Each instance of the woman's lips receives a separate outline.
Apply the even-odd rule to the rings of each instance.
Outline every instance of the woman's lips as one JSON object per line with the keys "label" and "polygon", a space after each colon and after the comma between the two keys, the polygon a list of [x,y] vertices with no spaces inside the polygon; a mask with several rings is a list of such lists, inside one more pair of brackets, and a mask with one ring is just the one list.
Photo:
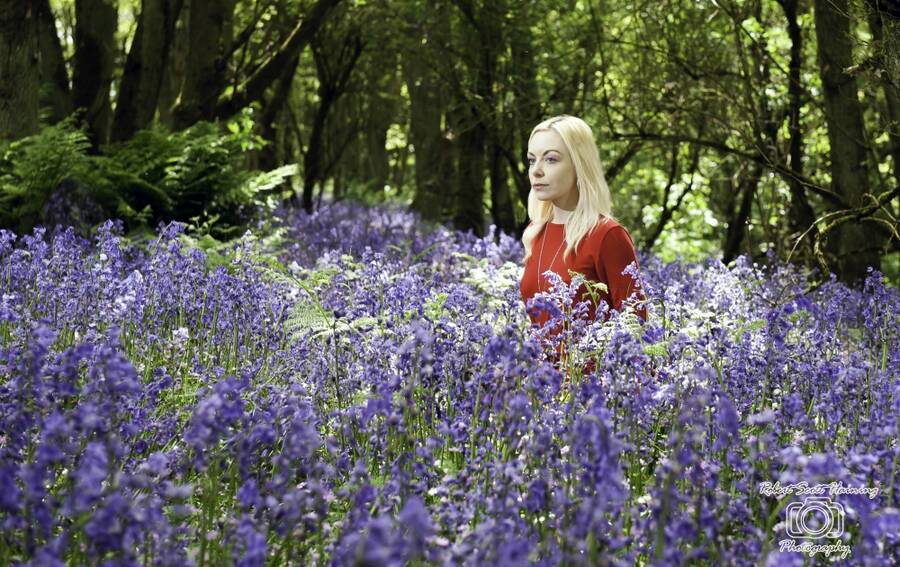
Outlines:
{"label": "woman's lips", "polygon": [[548,186],[545,184],[535,184],[531,186],[534,190],[546,188]]}

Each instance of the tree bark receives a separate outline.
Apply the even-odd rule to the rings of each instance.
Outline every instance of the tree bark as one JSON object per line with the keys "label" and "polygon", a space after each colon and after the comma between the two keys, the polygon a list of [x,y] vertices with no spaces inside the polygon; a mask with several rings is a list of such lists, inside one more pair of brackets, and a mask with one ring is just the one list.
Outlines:
{"label": "tree bark", "polygon": [[[890,16],[885,10],[884,2],[880,0],[870,0],[869,24],[874,41],[882,53],[883,64],[887,69],[887,73],[883,74],[880,81],[885,97],[885,117],[889,123],[888,132],[891,146],[890,153],[893,163],[894,178],[896,186],[900,188],[900,16]],[[892,50],[896,50],[895,59],[887,54]]]}
{"label": "tree bark", "polygon": [[108,142],[111,116],[110,89],[113,77],[116,49],[115,38],[118,22],[117,6],[115,0],[76,0],[75,7],[76,17],[72,99],[75,107],[84,109],[84,116],[90,139],[95,147]]}
{"label": "tree bark", "polygon": [[188,52],[183,85],[178,106],[174,112],[174,121],[176,128],[182,129],[201,121],[212,121],[215,117],[215,104],[226,85],[227,56],[231,45],[235,0],[191,0],[189,19],[189,29]]}
{"label": "tree bark", "polygon": [[[791,43],[788,77],[789,117],[789,135],[788,166],[794,177],[787,179],[791,196],[788,220],[793,239],[799,238],[815,221],[815,214],[807,198],[803,187],[799,180],[803,177],[803,134],[801,130],[800,119],[804,92],[801,75],[803,60],[803,47],[801,30],[798,21],[798,0],[779,0],[785,15],[788,33]],[[804,243],[807,258],[811,257],[812,250],[809,240]]]}
{"label": "tree bark", "polygon": [[14,140],[34,133],[38,130],[39,102],[40,74],[38,36],[38,3],[33,0],[0,0],[0,140]]}
{"label": "tree bark", "polygon": [[516,233],[516,225],[507,172],[507,164],[500,145],[493,141],[489,146],[489,172],[491,191],[491,213],[495,227],[508,234]]}
{"label": "tree bark", "polygon": [[727,264],[736,258],[740,253],[743,242],[747,233],[747,224],[752,211],[752,203],[757,190],[762,173],[762,167],[757,164],[750,164],[750,170],[746,176],[742,176],[739,186],[739,193],[741,197],[740,205],[728,221],[725,240],[723,244],[723,263]]}
{"label": "tree bark", "polygon": [[531,24],[531,3],[525,1],[513,13],[513,17],[509,30],[510,59],[511,73],[510,80],[513,90],[514,104],[512,129],[518,134],[518,150],[515,160],[511,160],[509,165],[514,177],[517,196],[522,206],[527,210],[528,198],[531,189],[526,164],[528,142],[531,131],[542,119],[542,109],[537,82],[537,66],[535,62]]}
{"label": "tree bark", "polygon": [[[866,148],[864,142],[862,114],[856,78],[843,71],[853,64],[847,0],[815,0],[815,21],[819,63],[825,104],[825,114],[830,145],[832,188],[851,207],[861,207],[869,190]],[[860,222],[847,222],[840,226],[829,240],[829,249],[836,257],[836,273],[842,281],[852,284],[858,283],[865,277],[867,267],[880,268],[880,254],[872,247],[881,236],[871,231],[866,231]]]}
{"label": "tree bark", "polygon": [[174,34],[175,26],[184,0],[143,0],[137,28],[126,61],[120,86],[111,135],[111,141],[121,141],[129,139],[139,130],[148,126],[155,116],[165,63],[168,59],[168,54]]}
{"label": "tree bark", "polygon": [[265,170],[274,169],[280,165],[279,153],[281,149],[279,143],[278,126],[279,118],[287,102],[293,83],[299,61],[299,55],[286,65],[281,76],[275,86],[274,91],[263,111],[259,120],[259,124],[262,137],[270,143],[260,150],[258,168]]}
{"label": "tree bark", "polygon": [[51,123],[56,123],[71,114],[72,110],[71,92],[66,64],[56,26],[55,18],[48,0],[39,0],[37,5],[39,14],[39,37],[41,68],[41,106],[49,109],[49,119]]}
{"label": "tree bark", "polygon": [[[453,188],[452,144],[442,132],[442,117],[447,101],[443,91],[439,86],[439,78],[432,63],[428,58],[432,50],[410,49],[402,57],[402,70],[410,100],[410,140],[414,150],[414,168],[416,189],[411,206],[424,219],[432,221],[445,220],[445,214]],[[446,3],[434,3],[426,1],[421,33],[426,44],[440,46],[448,41],[450,24]]]}
{"label": "tree bark", "polygon": [[460,124],[461,130],[458,139],[459,151],[457,199],[455,209],[454,223],[460,230],[473,230],[478,236],[483,236],[485,229],[484,222],[485,160],[489,142],[498,143],[498,123],[494,87],[497,59],[502,43],[502,20],[505,10],[502,2],[488,2],[478,7],[470,0],[454,0],[466,23],[464,33],[475,54],[472,68],[474,97],[464,92],[459,103],[464,110]]}
{"label": "tree bark", "polygon": [[510,147],[513,137],[507,133],[505,115],[500,110],[494,88],[497,78],[498,56],[504,49],[504,20],[507,4],[503,1],[485,2],[480,11],[478,31],[481,39],[480,62],[476,82],[476,99],[483,104],[478,105],[480,122],[484,125],[488,137],[486,151],[491,197],[491,215],[493,224],[506,233],[516,233],[515,219],[504,155],[503,146]]}
{"label": "tree bark", "polygon": [[462,230],[472,230],[477,236],[484,236],[484,188],[486,132],[476,109],[469,106],[464,115],[464,121],[459,124],[462,131],[458,138],[458,184],[454,220],[455,227]]}
{"label": "tree bark", "polygon": [[157,120],[171,130],[175,130],[175,121],[174,110],[184,83],[189,48],[190,36],[189,21],[191,0],[184,0],[182,10],[176,22],[174,33],[168,55],[168,59],[164,66],[164,71],[157,102]]}
{"label": "tree bark", "polygon": [[389,154],[387,148],[387,137],[388,131],[396,116],[396,101],[399,97],[402,80],[396,72],[398,60],[391,55],[387,66],[388,74],[378,78],[374,86],[376,91],[370,95],[368,104],[369,111],[365,121],[364,134],[365,154],[364,173],[366,179],[371,180],[371,185],[375,190],[380,191],[388,184],[390,175],[390,167]]}

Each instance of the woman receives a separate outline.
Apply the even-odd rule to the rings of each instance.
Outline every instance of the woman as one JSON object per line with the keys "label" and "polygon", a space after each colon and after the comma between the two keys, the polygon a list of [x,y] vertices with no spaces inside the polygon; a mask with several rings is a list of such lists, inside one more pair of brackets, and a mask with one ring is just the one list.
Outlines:
{"label": "woman", "polygon": [[[526,251],[524,275],[520,283],[520,291],[525,304],[537,293],[549,290],[549,283],[543,273],[550,270],[558,274],[567,284],[571,282],[570,270],[583,274],[588,281],[601,282],[607,286],[607,292],[600,294],[610,309],[621,310],[631,301],[635,302],[637,314],[646,321],[646,311],[641,303],[643,298],[632,276],[623,272],[633,261],[637,267],[635,250],[629,234],[612,216],[610,195],[591,128],[580,118],[565,115],[551,118],[537,125],[531,133],[528,148],[528,158],[531,187],[528,204],[529,223],[522,240]],[[546,312],[528,313],[534,324],[541,326],[550,318]],[[586,286],[582,285],[575,301],[590,300]],[[593,321],[597,306],[593,301],[588,315]]]}

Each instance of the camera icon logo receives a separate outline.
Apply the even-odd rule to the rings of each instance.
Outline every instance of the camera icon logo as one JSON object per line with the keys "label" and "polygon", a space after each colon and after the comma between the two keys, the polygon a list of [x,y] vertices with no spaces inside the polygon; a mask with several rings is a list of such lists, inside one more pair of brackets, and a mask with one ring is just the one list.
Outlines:
{"label": "camera icon logo", "polygon": [[803,502],[791,502],[786,507],[786,530],[789,537],[806,539],[837,538],[843,534],[845,510],[841,504],[833,501],[828,497],[809,497]]}

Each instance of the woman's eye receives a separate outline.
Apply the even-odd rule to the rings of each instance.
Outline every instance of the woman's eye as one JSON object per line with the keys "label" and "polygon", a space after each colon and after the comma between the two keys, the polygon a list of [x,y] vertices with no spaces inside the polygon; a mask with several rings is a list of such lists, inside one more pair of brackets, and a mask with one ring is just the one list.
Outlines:
{"label": "woman's eye", "polygon": [[546,158],[546,161],[550,163],[554,163],[556,160],[556,158],[551,156]]}
{"label": "woman's eye", "polygon": [[533,166],[535,162],[536,161],[532,158],[529,158],[525,161],[527,161],[528,166]]}

